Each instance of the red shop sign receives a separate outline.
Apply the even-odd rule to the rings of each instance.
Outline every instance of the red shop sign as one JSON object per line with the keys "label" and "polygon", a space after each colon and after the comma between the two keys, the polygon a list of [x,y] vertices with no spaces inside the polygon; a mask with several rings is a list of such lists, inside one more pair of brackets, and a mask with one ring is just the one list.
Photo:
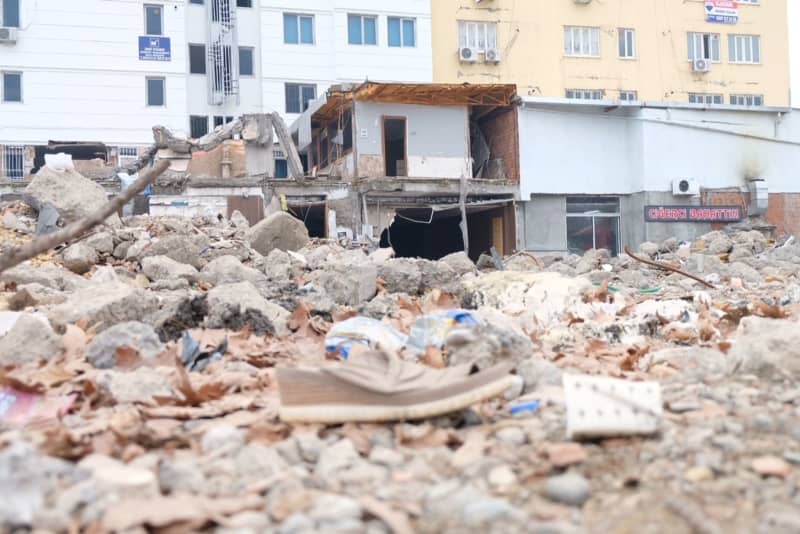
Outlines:
{"label": "red shop sign", "polygon": [[652,205],[644,207],[645,220],[649,222],[684,222],[713,223],[740,222],[743,218],[743,208],[739,206],[679,206],[672,205],[668,206]]}

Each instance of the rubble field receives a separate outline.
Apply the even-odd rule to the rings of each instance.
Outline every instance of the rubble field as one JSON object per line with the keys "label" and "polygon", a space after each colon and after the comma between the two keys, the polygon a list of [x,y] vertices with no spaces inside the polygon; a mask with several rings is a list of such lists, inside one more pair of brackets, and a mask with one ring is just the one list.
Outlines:
{"label": "rubble field", "polygon": [[[757,230],[715,231],[690,244],[646,242],[635,256],[664,263],[701,278],[707,284],[599,249],[580,256],[538,256],[520,253],[497,262],[486,256],[475,265],[463,252],[435,261],[392,257],[389,249],[367,252],[309,238],[303,223],[280,211],[252,226],[237,212],[229,219],[134,216],[112,221],[60,250],[0,273],[0,509],[0,531],[370,533],[452,532],[617,533],[800,532],[800,329],[798,324],[800,243],[770,239]],[[419,421],[376,424],[295,425],[280,421],[275,367],[301,365],[322,366],[337,357],[326,347],[326,337],[333,326],[353,317],[372,318],[405,337],[419,318],[454,309],[466,309],[477,323],[456,341],[423,348],[419,361],[436,368],[474,361],[480,367],[513,361],[518,379],[504,395],[456,412]],[[567,438],[564,375],[594,375],[660,384],[662,411],[655,434],[607,436],[581,441]],[[21,202],[0,205],[2,249],[30,240],[35,234],[36,212]],[[587,417],[604,424],[608,415],[599,409]]]}

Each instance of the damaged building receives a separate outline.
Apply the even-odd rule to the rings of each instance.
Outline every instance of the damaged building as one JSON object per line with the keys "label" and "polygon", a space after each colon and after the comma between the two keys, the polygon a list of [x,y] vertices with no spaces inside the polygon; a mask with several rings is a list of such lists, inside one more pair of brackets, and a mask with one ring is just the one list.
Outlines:
{"label": "damaged building", "polygon": [[284,199],[289,209],[308,224],[310,235],[348,238],[385,247],[392,246],[398,255],[438,258],[455,251],[467,250],[474,259],[493,248],[500,254],[512,252],[516,243],[514,202],[518,191],[519,163],[515,85],[388,84],[370,82],[332,87],[324,97],[312,103],[307,111],[290,128],[307,172],[303,179],[269,181],[269,190]]}

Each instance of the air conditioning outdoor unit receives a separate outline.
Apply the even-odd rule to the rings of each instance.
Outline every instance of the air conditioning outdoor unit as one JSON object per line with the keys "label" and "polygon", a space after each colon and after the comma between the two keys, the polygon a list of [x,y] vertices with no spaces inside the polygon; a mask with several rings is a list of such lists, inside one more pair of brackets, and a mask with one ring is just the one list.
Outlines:
{"label": "air conditioning outdoor unit", "polygon": [[681,179],[672,181],[673,196],[698,196],[700,193],[700,184],[696,180],[688,179]]}
{"label": "air conditioning outdoor unit", "polygon": [[17,39],[17,29],[9,27],[0,27],[0,43],[12,43],[10,44],[16,43]]}
{"label": "air conditioning outdoor unit", "polygon": [[478,54],[476,49],[468,47],[463,47],[459,49],[459,58],[461,62],[477,62],[478,58]]}
{"label": "air conditioning outdoor unit", "polygon": [[498,50],[494,49],[489,49],[491,50],[486,50],[485,55],[485,63],[499,63],[501,58]]}
{"label": "air conditioning outdoor unit", "polygon": [[711,67],[710,60],[702,58],[694,59],[692,65],[692,70],[695,72],[709,72]]}
{"label": "air conditioning outdoor unit", "polygon": [[574,0],[574,3],[579,4],[588,4],[592,1],[590,0]]}

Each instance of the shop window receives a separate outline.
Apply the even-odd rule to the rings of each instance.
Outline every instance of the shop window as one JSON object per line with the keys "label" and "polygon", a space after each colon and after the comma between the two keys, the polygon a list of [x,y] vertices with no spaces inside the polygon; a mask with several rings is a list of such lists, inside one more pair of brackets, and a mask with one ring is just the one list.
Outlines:
{"label": "shop window", "polygon": [[608,249],[613,256],[619,255],[620,243],[620,204],[618,198],[600,197],[572,197],[567,199],[567,239],[569,251],[573,253],[580,254],[591,249]]}

